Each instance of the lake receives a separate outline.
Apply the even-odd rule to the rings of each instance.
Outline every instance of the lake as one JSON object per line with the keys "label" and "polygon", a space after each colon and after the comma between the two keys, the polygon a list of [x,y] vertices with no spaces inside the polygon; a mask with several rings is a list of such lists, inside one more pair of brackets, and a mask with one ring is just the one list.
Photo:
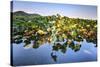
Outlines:
{"label": "lake", "polygon": [[65,63],[80,62],[95,61],[97,61],[97,48],[93,46],[96,44],[90,43],[89,43],[85,40],[84,40],[81,45],[81,46],[80,50],[76,52],[74,51],[70,48],[66,47],[67,49],[65,53],[63,53],[59,50],[57,51],[53,51],[52,48],[53,45],[48,43],[43,44],[39,47],[37,49],[35,48],[30,48],[32,47],[27,48],[23,47],[24,43],[17,44],[13,43],[11,44],[12,46],[12,51],[13,49],[12,54],[13,58],[12,56],[13,64],[14,66],[27,65],[33,65],[48,64],[52,64]]}

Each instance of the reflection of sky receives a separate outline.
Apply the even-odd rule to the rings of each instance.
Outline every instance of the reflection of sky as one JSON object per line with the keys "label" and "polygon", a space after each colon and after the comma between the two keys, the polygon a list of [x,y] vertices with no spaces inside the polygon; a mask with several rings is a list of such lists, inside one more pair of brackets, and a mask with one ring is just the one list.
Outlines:
{"label": "reflection of sky", "polygon": [[14,1],[13,4],[13,11],[24,11],[30,13],[37,13],[43,15],[54,15],[58,13],[62,15],[64,15],[70,17],[77,17],[81,18],[96,19],[97,17],[97,7],[95,6],[91,6],[83,5],[85,6],[81,5],[77,5],[65,4],[56,4],[44,3],[32,2],[18,1]]}
{"label": "reflection of sky", "polygon": [[[37,64],[48,64],[49,62],[49,64],[53,63],[51,64],[55,63],[51,57],[51,55],[50,55],[52,51],[52,45],[47,43],[44,43],[46,44],[40,46],[40,47],[36,49],[32,48],[27,48],[27,49],[23,47],[24,43],[19,44],[18,45],[16,44],[12,44],[13,46],[12,45],[13,53],[13,61],[14,65],[27,65],[32,64],[30,65],[34,64],[32,65]],[[65,54],[64,54],[60,51],[54,53],[57,55],[57,63],[62,63],[73,62],[77,62],[92,61],[96,61],[97,59],[97,48],[93,46],[95,45],[92,43],[88,43],[85,41],[83,41],[82,44],[82,46],[79,51],[75,52],[70,48],[67,48],[67,50]]]}

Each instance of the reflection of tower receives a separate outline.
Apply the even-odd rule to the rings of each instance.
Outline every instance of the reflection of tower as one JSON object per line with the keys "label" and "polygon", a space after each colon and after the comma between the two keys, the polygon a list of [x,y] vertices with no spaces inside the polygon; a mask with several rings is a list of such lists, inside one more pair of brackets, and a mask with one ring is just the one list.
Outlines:
{"label": "reflection of tower", "polygon": [[56,52],[52,52],[51,55],[52,59],[56,62],[57,62],[57,57]]}

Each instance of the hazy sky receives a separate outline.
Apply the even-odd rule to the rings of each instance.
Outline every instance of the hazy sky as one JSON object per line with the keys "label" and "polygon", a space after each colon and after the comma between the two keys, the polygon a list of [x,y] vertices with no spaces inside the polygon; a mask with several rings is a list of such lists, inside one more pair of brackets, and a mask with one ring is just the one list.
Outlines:
{"label": "hazy sky", "polygon": [[97,19],[97,7],[96,6],[82,5],[77,5],[65,4],[61,4],[47,3],[33,2],[19,1],[13,1],[13,12],[18,11],[24,11],[28,13],[37,13],[43,15],[56,15],[58,13],[63,16],[73,17],[74,19],[74,17],[77,18],[84,18],[93,19]]}

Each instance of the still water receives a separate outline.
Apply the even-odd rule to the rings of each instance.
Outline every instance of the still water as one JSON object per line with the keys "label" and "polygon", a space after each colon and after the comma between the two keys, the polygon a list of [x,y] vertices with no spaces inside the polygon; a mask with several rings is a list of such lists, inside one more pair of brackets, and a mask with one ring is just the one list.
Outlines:
{"label": "still water", "polygon": [[[27,48],[23,47],[24,43],[17,44],[13,43],[12,45],[13,45],[12,47],[13,51],[12,56],[13,54],[12,60],[13,58],[13,65],[17,66],[24,65],[34,65],[45,64],[49,64],[64,63],[68,63],[77,62],[92,61],[96,61],[97,59],[97,48],[93,46],[96,44],[91,43],[87,43],[85,39],[82,43],[82,45],[79,51],[75,52],[70,48],[65,47],[67,48],[67,51],[64,53],[63,53],[60,51],[52,51],[52,45],[48,43],[46,43],[42,45],[38,48],[37,49],[33,48]],[[52,53],[56,55],[56,61],[54,61],[54,55],[52,58],[51,53],[54,52]]]}

